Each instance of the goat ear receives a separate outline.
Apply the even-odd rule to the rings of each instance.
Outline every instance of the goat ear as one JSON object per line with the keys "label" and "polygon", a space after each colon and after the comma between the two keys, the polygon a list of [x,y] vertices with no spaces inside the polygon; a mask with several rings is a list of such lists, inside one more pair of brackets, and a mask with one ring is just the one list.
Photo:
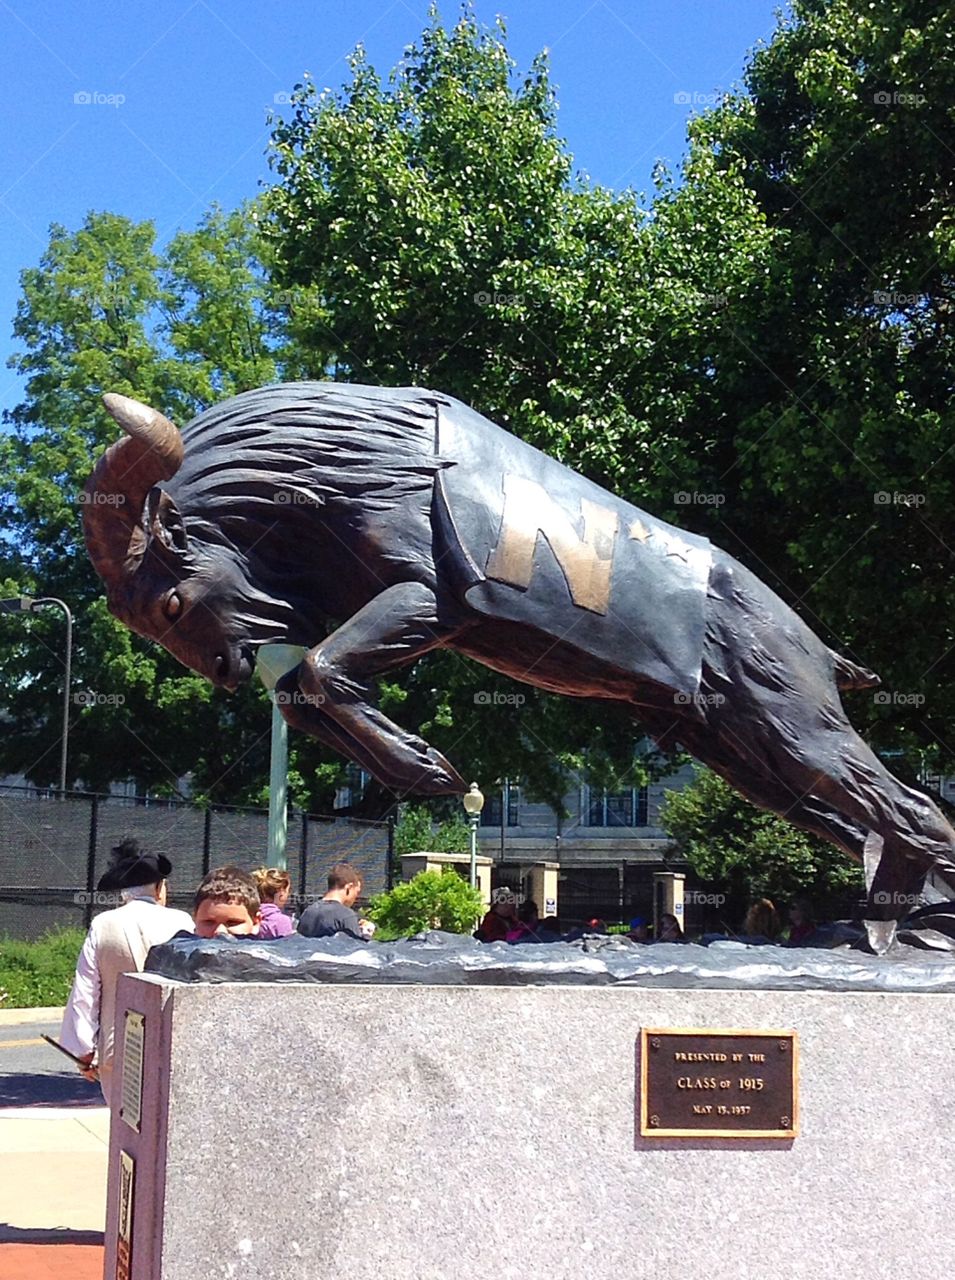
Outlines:
{"label": "goat ear", "polygon": [[184,555],[188,553],[188,539],[182,517],[174,501],[166,491],[161,489],[154,489],[150,496],[149,508],[149,528],[152,536],[166,551],[176,554]]}

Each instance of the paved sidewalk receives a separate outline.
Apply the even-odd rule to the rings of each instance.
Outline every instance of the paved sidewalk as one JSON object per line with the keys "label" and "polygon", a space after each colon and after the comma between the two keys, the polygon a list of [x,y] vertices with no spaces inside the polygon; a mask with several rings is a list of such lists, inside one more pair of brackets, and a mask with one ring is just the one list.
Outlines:
{"label": "paved sidewalk", "polygon": [[62,1020],[64,1009],[61,1005],[60,1007],[48,1007],[17,1009],[0,1009],[0,1026],[11,1026],[35,1023],[58,1022]]}
{"label": "paved sidewalk", "polygon": [[[109,1117],[106,1106],[60,1107],[45,1105],[0,1108],[0,1280],[102,1280]],[[61,1010],[0,1010],[0,1027],[24,1026],[29,1036],[29,1025],[58,1021]]]}
{"label": "paved sidewalk", "polygon": [[43,1244],[0,1245],[0,1280],[103,1280],[104,1252],[102,1245],[79,1245],[51,1240]]}

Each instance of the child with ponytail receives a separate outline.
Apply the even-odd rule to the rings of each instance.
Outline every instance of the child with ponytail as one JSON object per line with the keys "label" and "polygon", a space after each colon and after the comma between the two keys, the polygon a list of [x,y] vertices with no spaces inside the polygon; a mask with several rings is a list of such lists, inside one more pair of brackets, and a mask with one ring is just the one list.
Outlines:
{"label": "child with ponytail", "polygon": [[256,883],[261,901],[261,919],[258,936],[265,939],[285,937],[295,932],[295,927],[291,918],[283,910],[290,896],[291,881],[287,872],[278,868],[269,868],[262,866],[251,873]]}

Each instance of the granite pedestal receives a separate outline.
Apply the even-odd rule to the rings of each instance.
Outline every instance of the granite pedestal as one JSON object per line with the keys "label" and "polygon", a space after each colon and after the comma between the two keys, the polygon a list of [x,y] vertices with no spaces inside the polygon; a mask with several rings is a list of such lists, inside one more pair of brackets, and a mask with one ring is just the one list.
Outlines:
{"label": "granite pedestal", "polygon": [[[106,1276],[116,1276],[121,1150],[134,1165],[131,1274],[139,1280],[337,1280],[362,1275],[388,1280],[568,1280],[581,1276],[655,1276],[694,1280],[751,1280],[940,1274],[955,1241],[950,1199],[955,1172],[952,1079],[955,1060],[955,994],[923,994],[561,987],[246,984],[186,985],[146,974],[122,979],[119,1006],[145,1015],[144,1093],[139,1133],[113,1112]],[[799,1135],[794,1139],[650,1139],[637,1136],[638,1034],[643,1027],[793,1028],[800,1038]]]}

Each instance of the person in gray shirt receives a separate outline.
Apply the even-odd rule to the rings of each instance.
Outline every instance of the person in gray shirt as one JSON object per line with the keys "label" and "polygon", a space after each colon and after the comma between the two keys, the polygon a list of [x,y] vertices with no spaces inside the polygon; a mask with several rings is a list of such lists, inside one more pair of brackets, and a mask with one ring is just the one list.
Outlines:
{"label": "person in gray shirt", "polygon": [[346,862],[339,862],[332,866],[328,875],[328,891],[321,900],[313,903],[304,910],[297,926],[298,932],[305,936],[317,938],[343,934],[361,940],[367,936],[367,927],[352,908],[361,894],[362,884],[361,878],[356,869]]}

